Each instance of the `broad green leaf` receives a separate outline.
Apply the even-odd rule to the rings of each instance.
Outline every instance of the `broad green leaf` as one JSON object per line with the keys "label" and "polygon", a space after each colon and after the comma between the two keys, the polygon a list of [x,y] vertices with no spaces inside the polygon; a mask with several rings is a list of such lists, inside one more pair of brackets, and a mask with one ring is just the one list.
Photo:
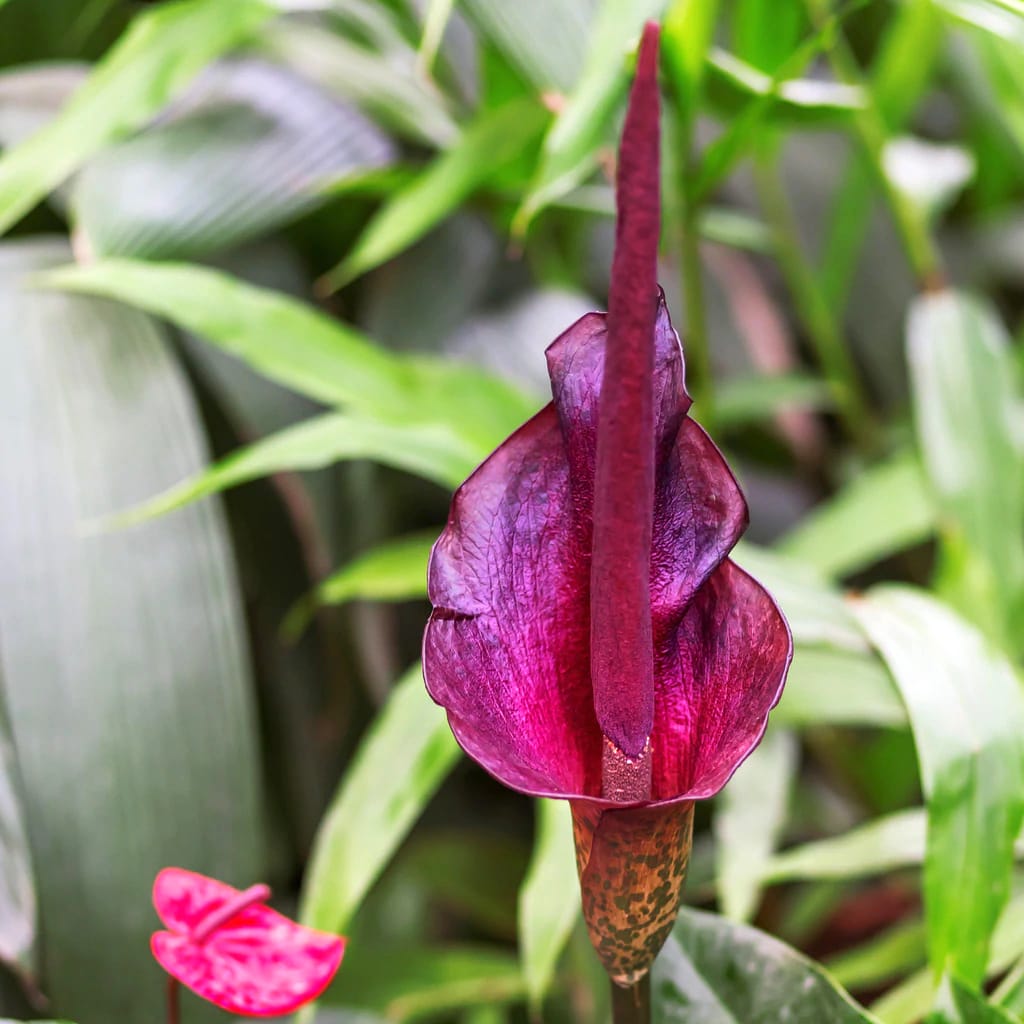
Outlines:
{"label": "broad green leaf", "polygon": [[538,1008],[553,979],[558,959],[568,940],[580,912],[580,899],[569,808],[560,800],[536,800],[537,822],[535,848],[527,876],[520,891],[519,908],[520,953],[526,988],[532,1007]]}
{"label": "broad green leaf", "polygon": [[992,931],[1008,897],[1016,838],[1024,818],[1024,696],[1012,665],[990,647],[977,631],[936,600],[907,586],[878,586],[855,606],[858,618],[888,664],[907,707],[917,750],[928,813],[924,889],[930,964],[936,976],[949,969],[970,983],[979,983],[984,973]]}
{"label": "broad green leaf", "polygon": [[853,949],[847,950],[828,959],[825,965],[830,974],[842,985],[862,989],[884,985],[893,981],[920,967],[926,960],[926,929],[922,920],[915,919],[908,921],[902,921],[878,936]]}
{"label": "broad green leaf", "polygon": [[776,723],[806,728],[823,724],[904,728],[907,723],[906,711],[888,669],[874,653],[823,646],[806,645],[797,643],[780,704],[772,714]]}
{"label": "broad green leaf", "polygon": [[516,216],[513,231],[522,234],[537,213],[581,183],[592,168],[597,149],[606,138],[613,112],[627,85],[627,54],[634,45],[645,21],[659,16],[669,0],[604,0],[598,9],[591,31],[585,62],[579,78],[545,138],[538,172]]}
{"label": "broad green leaf", "polygon": [[750,920],[759,905],[765,860],[769,858],[779,840],[786,821],[790,794],[798,767],[798,745],[792,733],[773,725],[757,748],[741,766],[717,798],[713,824],[716,846],[717,887],[719,902],[726,917],[738,921]]}
{"label": "broad green leaf", "polygon": [[462,203],[498,171],[522,155],[540,136],[549,117],[548,113],[531,99],[511,102],[493,111],[487,111],[466,129],[458,141],[434,161],[419,177],[393,195],[371,220],[348,256],[321,279],[332,291],[393,257],[415,242]]}
{"label": "broad green leaf", "polygon": [[910,311],[907,336],[916,428],[924,466],[936,496],[951,567],[960,559],[949,595],[964,614],[1011,651],[1019,647],[1017,614],[1024,605],[1024,451],[1022,440],[1021,395],[1010,341],[993,308],[960,292],[945,292],[918,297]]}
{"label": "broad green leaf", "polygon": [[163,981],[151,960],[147,941],[156,921],[149,904],[153,877],[166,864],[180,864],[243,886],[265,875],[260,759],[246,632],[229,540],[218,503],[211,502],[172,519],[116,534],[83,536],[82,522],[110,514],[203,467],[206,452],[199,416],[164,333],[145,315],[85,297],[25,291],[16,284],[23,273],[68,259],[64,242],[39,240],[0,247],[0,407],[3,411],[5,443],[0,451],[0,554],[5,573],[0,599],[3,698],[17,755],[37,889],[46,986],[54,1010],[88,1023],[150,1018],[163,999]]}
{"label": "broad green leaf", "polygon": [[925,859],[926,815],[923,809],[915,808],[878,818],[841,835],[804,844],[776,854],[763,864],[763,879],[772,884],[785,881],[859,878],[868,877],[919,864]]}
{"label": "broad green leaf", "polygon": [[433,947],[388,945],[381,947],[354,943],[346,955],[347,970],[340,973],[325,998],[329,1002],[380,1012],[389,1020],[402,1022],[432,1017],[469,1006],[494,1004],[523,999],[524,983],[515,957],[503,951],[481,946]]}
{"label": "broad green leaf", "polygon": [[37,902],[23,797],[17,771],[17,766],[3,707],[3,685],[0,679],[0,964],[7,966],[17,975],[33,978],[38,969],[37,930],[36,926]]}
{"label": "broad green leaf", "polygon": [[523,396],[510,386],[474,368],[426,358],[403,357],[377,347],[358,331],[282,293],[249,285],[226,274],[198,266],[176,263],[156,264],[112,258],[86,267],[68,267],[35,277],[37,285],[101,295],[139,307],[197,335],[245,361],[258,373],[320,401],[400,422],[434,422],[453,425],[466,443],[475,445],[480,459],[534,411],[537,403]]}
{"label": "broad green leaf", "polygon": [[433,704],[425,690],[419,665],[402,677],[362,741],[320,826],[304,882],[300,907],[301,920],[314,927],[333,932],[344,932],[367,892],[432,796],[458,760],[459,751],[442,709]]}
{"label": "broad green leaf", "polygon": [[140,134],[99,154],[75,179],[70,202],[77,250],[91,257],[117,255],[162,259],[198,256],[228,248],[288,222],[324,200],[321,187],[325,180],[364,173],[392,162],[396,152],[389,138],[355,109],[326,95],[321,89],[288,70],[266,62],[249,59],[226,62],[207,69],[158,122]]}
{"label": "broad green leaf", "polygon": [[358,556],[324,580],[307,600],[300,603],[291,611],[283,627],[285,634],[294,639],[304,629],[317,605],[343,603],[352,600],[397,601],[426,596],[427,562],[439,531],[432,531],[427,533],[408,535],[380,545]]}
{"label": "broad green leaf", "polygon": [[417,142],[440,148],[451,144],[459,137],[459,129],[442,94],[416,69],[416,54],[399,39],[394,40],[392,46],[383,52],[317,25],[286,19],[272,24],[261,41],[263,50],[325,88],[356,104],[377,122]]}
{"label": "broad green leaf", "polygon": [[937,527],[935,505],[919,462],[915,456],[903,453],[870,467],[857,475],[834,495],[816,508],[779,542],[780,551],[814,566],[827,576],[841,577],[867,568],[880,560],[927,539]]}
{"label": "broad green leaf", "polygon": [[783,64],[797,46],[807,27],[807,15],[801,0],[739,0],[733,5],[730,22],[732,45],[739,57],[761,71],[771,73]]}
{"label": "broad green leaf", "polygon": [[653,1020],[657,1024],[776,1024],[780,1021],[798,1024],[877,1024],[876,1018],[860,1007],[817,965],[778,940],[751,927],[710,914],[684,909],[652,972]]}
{"label": "broad green leaf", "polygon": [[438,424],[397,424],[338,413],[326,413],[282,430],[235,452],[196,475],[170,488],[132,509],[117,515],[113,521],[122,527],[162,515],[215,493],[261,477],[284,471],[321,469],[341,460],[367,459],[408,471],[449,488],[457,486],[479,462],[479,452],[463,441],[446,426]]}
{"label": "broad green leaf", "polygon": [[179,93],[202,68],[246,40],[274,13],[274,7],[265,0],[238,0],[227,6],[219,0],[184,0],[140,14],[125,34],[99,64],[56,119],[14,150],[0,158],[0,234],[6,231],[50,191],[108,143],[139,127]]}
{"label": "broad green leaf", "polygon": [[556,4],[546,0],[521,0],[513,4],[502,0],[461,0],[460,7],[481,36],[487,38],[520,74],[540,92],[555,90],[566,94],[576,83],[584,63],[587,39],[599,6],[598,0],[560,0]]}
{"label": "broad green leaf", "polygon": [[805,375],[788,374],[772,376],[749,376],[724,381],[715,397],[715,423],[723,428],[736,427],[767,419],[781,410],[794,407],[816,409],[827,409],[834,404],[828,385],[819,379]]}

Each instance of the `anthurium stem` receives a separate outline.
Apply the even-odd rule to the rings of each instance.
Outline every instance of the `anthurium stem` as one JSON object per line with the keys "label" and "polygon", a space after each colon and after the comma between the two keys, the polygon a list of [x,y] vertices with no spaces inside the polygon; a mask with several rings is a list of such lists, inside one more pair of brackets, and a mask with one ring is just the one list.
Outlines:
{"label": "anthurium stem", "polygon": [[613,982],[611,999],[613,1024],[649,1024],[651,1017],[650,990],[650,974],[646,973],[637,982],[625,988]]}
{"label": "anthurium stem", "polygon": [[180,992],[179,983],[177,979],[173,977],[169,977],[167,987],[167,1024],[180,1024],[180,1001],[179,996]]}

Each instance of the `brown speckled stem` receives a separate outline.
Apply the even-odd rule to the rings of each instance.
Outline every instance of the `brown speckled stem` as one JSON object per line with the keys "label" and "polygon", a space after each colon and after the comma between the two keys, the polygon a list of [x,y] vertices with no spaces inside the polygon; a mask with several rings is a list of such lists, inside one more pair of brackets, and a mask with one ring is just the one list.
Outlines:
{"label": "brown speckled stem", "polygon": [[650,994],[650,975],[646,974],[629,987],[623,987],[612,982],[611,987],[612,1024],[649,1024],[651,1017]]}

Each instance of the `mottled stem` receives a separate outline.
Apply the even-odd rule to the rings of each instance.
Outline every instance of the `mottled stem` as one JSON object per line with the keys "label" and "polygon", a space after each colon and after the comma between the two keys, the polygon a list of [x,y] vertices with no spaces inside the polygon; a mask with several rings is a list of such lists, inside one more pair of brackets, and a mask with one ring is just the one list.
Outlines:
{"label": "mottled stem", "polygon": [[264,884],[257,884],[239,893],[206,916],[192,931],[191,938],[198,944],[202,944],[220,927],[248,907],[268,900],[271,894],[269,887]]}
{"label": "mottled stem", "polygon": [[650,976],[648,972],[632,985],[625,987],[611,983],[612,1024],[649,1024],[651,1017]]}

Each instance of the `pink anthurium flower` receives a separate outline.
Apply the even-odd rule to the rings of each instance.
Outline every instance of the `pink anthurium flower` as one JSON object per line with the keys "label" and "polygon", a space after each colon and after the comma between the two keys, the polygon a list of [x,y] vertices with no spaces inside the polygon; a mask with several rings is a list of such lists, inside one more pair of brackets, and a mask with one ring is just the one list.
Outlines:
{"label": "pink anthurium flower", "polygon": [[430,696],[446,709],[453,732],[465,751],[504,784],[528,794],[567,799],[572,805],[584,910],[592,940],[613,982],[629,986],[644,975],[676,918],[691,840],[693,801],[715,795],[760,740],[783,684],[792,652],[789,628],[769,593],[726,556],[748,524],[745,501],[721,453],[689,414],[682,352],[655,278],[659,227],[657,25],[646,28],[619,152],[617,233],[607,315],[588,313],[546,350],[554,400],[503,443],[458,490],[429,566],[429,594],[434,607],[424,639],[424,673]]}
{"label": "pink anthurium flower", "polygon": [[[150,942],[154,957],[173,978],[224,1010],[244,1016],[267,1017],[288,1014],[321,994],[335,975],[344,954],[344,939],[299,925],[265,905],[271,893],[266,885],[257,885],[242,891],[200,874],[173,867],[160,871],[153,886],[153,903],[167,930],[154,933]],[[176,1001],[172,987],[172,1016],[176,1017]]]}

